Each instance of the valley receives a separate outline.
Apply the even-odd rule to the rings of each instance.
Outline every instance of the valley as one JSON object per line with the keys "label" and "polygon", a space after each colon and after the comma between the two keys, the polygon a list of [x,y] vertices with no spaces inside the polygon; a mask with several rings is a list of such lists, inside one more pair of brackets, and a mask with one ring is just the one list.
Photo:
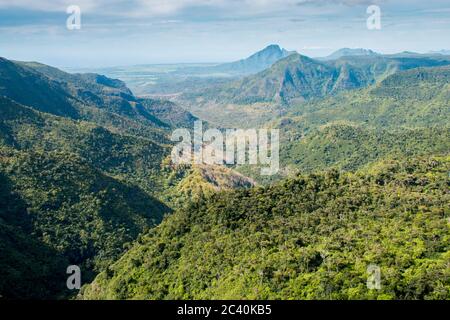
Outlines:
{"label": "valley", "polygon": [[[221,64],[147,65],[67,72],[36,62],[23,62],[0,58],[0,244],[0,267],[8,272],[0,279],[0,295],[8,299],[448,299],[450,295],[449,250],[450,94],[450,57],[442,54],[381,54],[368,50],[346,48],[322,59],[312,58],[271,45],[243,60]],[[280,129],[280,170],[275,175],[261,176],[261,165],[173,164],[171,132],[181,128],[192,130],[199,119],[207,128]],[[383,290],[373,291],[365,287],[366,266],[372,262],[383,267]],[[72,264],[81,266],[84,286],[78,293],[65,288],[65,268]]]}

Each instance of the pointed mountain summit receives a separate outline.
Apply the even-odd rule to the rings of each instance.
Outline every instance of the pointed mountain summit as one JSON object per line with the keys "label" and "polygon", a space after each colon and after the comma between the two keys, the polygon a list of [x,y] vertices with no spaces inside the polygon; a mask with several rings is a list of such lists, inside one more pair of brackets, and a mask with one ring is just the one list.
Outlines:
{"label": "pointed mountain summit", "polygon": [[232,73],[239,74],[252,74],[257,73],[266,69],[270,67],[275,63],[280,60],[296,52],[293,51],[289,51],[280,47],[281,46],[273,44],[268,46],[262,50],[255,53],[247,58],[237,61],[218,65],[211,68],[218,72]]}
{"label": "pointed mountain summit", "polygon": [[282,48],[278,45],[273,44],[268,46],[262,50],[256,53],[245,59],[232,63],[230,64],[241,65],[245,65],[248,67],[254,66],[257,67],[265,67],[263,68],[269,67],[279,60],[284,58],[295,52],[290,52]]}
{"label": "pointed mountain summit", "polygon": [[[278,61],[296,52],[286,50],[275,44],[272,44],[244,59],[232,62],[225,63],[210,67],[197,68],[189,70],[204,73],[222,73],[232,75],[249,75],[254,74],[269,68]],[[184,69],[185,72],[188,69]]]}

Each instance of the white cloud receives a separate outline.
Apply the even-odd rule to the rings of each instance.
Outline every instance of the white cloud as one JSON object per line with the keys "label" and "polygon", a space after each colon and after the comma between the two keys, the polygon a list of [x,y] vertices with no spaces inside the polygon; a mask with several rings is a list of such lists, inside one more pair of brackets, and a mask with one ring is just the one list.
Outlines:
{"label": "white cloud", "polygon": [[78,5],[85,12],[96,12],[99,14],[106,14],[130,16],[143,16],[168,15],[175,14],[185,9],[194,8],[233,10],[238,10],[260,12],[269,12],[276,8],[284,8],[288,6],[297,4],[298,0],[38,0],[0,0],[0,8],[18,8],[39,11],[55,12],[64,10],[70,5]]}
{"label": "white cloud", "polygon": [[298,0],[297,3],[299,5],[311,4],[322,5],[345,5],[350,6],[367,5],[386,3],[389,1],[387,0]]}
{"label": "white cloud", "polygon": [[71,5],[77,5],[81,7],[85,10],[92,10],[96,8],[100,5],[108,3],[108,1],[102,0],[43,0],[37,0],[39,1],[31,0],[0,0],[0,8],[16,8],[32,10],[39,11],[65,11],[66,8]]}

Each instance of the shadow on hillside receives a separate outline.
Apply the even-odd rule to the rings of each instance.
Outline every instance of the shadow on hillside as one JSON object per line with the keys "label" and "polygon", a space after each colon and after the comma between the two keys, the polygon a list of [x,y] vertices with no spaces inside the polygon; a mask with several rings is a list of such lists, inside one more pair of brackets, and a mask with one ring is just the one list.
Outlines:
{"label": "shadow on hillside", "polygon": [[66,282],[66,269],[69,264],[67,260],[54,250],[46,245],[32,233],[33,228],[31,218],[27,213],[26,204],[18,195],[13,192],[11,182],[4,174],[0,172],[0,269],[2,274],[0,278],[0,299],[52,299],[67,295]]}

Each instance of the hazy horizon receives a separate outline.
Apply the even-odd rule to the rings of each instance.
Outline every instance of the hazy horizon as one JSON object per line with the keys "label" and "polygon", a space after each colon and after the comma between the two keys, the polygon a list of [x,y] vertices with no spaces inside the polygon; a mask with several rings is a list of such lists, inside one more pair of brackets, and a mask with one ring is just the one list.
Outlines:
{"label": "hazy horizon", "polygon": [[[98,68],[134,65],[229,62],[245,58],[271,44],[277,44],[284,48],[312,57],[323,57],[341,48],[363,48],[386,54],[410,51],[421,53],[450,49],[444,42],[450,32],[450,3],[444,0],[422,1],[390,0],[277,0],[273,1],[261,0],[134,0],[130,1],[80,0],[46,0],[42,1],[18,0],[14,1],[0,0],[0,55],[9,59],[40,62],[62,68]],[[66,10],[69,5],[78,5],[81,10],[81,30],[68,30],[66,26],[67,15]],[[368,17],[367,6],[377,4],[381,10],[381,30],[368,30],[366,23]]]}

